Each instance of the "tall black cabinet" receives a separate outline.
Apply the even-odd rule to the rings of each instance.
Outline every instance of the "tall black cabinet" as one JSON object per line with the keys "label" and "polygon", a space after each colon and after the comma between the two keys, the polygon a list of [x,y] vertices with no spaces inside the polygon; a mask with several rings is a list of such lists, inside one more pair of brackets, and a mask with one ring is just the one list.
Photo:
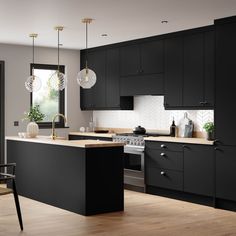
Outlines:
{"label": "tall black cabinet", "polygon": [[4,66],[4,61],[0,61],[0,163],[4,163],[4,150],[5,144],[4,146],[5,140],[4,141],[5,135],[4,120],[5,114],[4,116],[5,112],[4,103],[5,98],[4,91],[5,91],[4,84],[5,75]]}
{"label": "tall black cabinet", "polygon": [[235,123],[236,117],[236,111],[234,108],[234,103],[236,100],[236,31],[236,17],[231,17],[215,21],[216,43],[216,88],[215,95],[216,93],[215,102],[215,125],[216,129],[215,131],[217,148],[216,146],[216,197],[222,199],[231,200],[236,201],[236,194],[235,190],[236,186],[236,137],[235,139],[236,129]]}

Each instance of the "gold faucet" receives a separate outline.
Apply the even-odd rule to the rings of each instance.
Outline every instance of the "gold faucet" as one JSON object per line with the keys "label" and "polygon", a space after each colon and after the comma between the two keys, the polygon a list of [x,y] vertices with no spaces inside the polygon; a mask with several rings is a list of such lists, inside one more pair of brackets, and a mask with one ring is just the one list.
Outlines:
{"label": "gold faucet", "polygon": [[64,119],[64,123],[66,123],[66,117],[62,114],[59,113],[55,115],[54,116],[52,120],[52,132],[51,136],[53,140],[55,140],[57,136],[56,137],[55,126],[55,119],[60,116],[61,117]]}

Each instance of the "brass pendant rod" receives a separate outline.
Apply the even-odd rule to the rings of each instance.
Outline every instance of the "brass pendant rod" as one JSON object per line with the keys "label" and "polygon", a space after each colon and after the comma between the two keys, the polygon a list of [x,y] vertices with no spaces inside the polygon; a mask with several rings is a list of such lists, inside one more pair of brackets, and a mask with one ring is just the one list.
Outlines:
{"label": "brass pendant rod", "polygon": [[58,74],[59,72],[59,54],[60,56],[59,51],[59,45],[60,47],[59,42],[59,29],[57,30],[58,32]]}

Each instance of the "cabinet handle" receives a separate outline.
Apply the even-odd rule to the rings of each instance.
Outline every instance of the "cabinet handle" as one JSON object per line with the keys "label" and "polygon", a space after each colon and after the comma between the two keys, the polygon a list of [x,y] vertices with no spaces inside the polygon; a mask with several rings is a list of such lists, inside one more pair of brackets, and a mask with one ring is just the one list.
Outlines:
{"label": "cabinet handle", "polygon": [[220,144],[220,140],[219,139],[215,139],[214,142],[215,146],[217,144]]}
{"label": "cabinet handle", "polygon": [[181,146],[186,149],[189,149],[189,146],[185,145]]}
{"label": "cabinet handle", "polygon": [[161,148],[166,148],[166,145],[165,144],[161,144]]}
{"label": "cabinet handle", "polygon": [[221,150],[217,147],[213,148],[216,150]]}
{"label": "cabinet handle", "polygon": [[143,73],[145,71],[142,69],[140,69],[140,73]]}
{"label": "cabinet handle", "polygon": [[162,171],[159,173],[163,176],[165,176],[165,172],[163,171]]}
{"label": "cabinet handle", "polygon": [[165,157],[167,155],[165,153],[161,153],[160,156]]}
{"label": "cabinet handle", "polygon": [[207,105],[209,103],[207,101],[204,101],[200,102],[200,105]]}

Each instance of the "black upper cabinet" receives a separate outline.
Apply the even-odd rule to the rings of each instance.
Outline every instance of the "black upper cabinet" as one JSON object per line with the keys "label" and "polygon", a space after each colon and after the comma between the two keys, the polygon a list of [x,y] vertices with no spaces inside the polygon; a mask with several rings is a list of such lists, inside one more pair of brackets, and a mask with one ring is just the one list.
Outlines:
{"label": "black upper cabinet", "polygon": [[[120,97],[119,76],[119,48],[113,48],[111,49],[105,49],[89,50],[87,55],[88,61],[88,67],[93,70],[96,74],[97,78],[96,84],[90,89],[81,89],[81,106],[80,104],[82,110],[102,110],[111,109],[109,110],[118,109],[124,109],[128,110],[133,109],[133,97]],[[84,49],[81,53],[81,67],[84,68],[85,62],[86,51]]]}
{"label": "black upper cabinet", "polygon": [[106,52],[103,50],[99,50],[95,52],[96,53],[92,52],[88,53],[88,67],[93,70],[96,74],[97,78],[97,81],[91,90],[93,99],[93,106],[96,110],[96,108],[106,107],[106,98],[105,94],[106,88],[106,63],[105,65],[106,59]]}
{"label": "black upper cabinet", "polygon": [[136,75],[140,73],[141,72],[140,61],[140,49],[139,45],[130,45],[132,46],[121,47],[121,59],[120,57],[121,63],[121,76],[125,76]]}
{"label": "black upper cabinet", "polygon": [[183,63],[184,67],[183,90],[183,106],[189,107],[194,106],[199,106],[201,101],[203,103],[204,91],[203,85],[204,77],[204,34],[199,33],[191,35],[184,37],[184,59]]}
{"label": "black upper cabinet", "polygon": [[205,145],[193,145],[187,144],[189,145],[184,145],[184,191],[187,192],[201,195],[210,196],[214,196],[214,147]]}
{"label": "black upper cabinet", "polygon": [[164,55],[164,51],[163,40],[157,40],[141,43],[137,43],[132,45],[124,46],[120,48],[120,77],[121,95],[125,96],[142,95],[152,95],[150,94],[163,95],[163,81],[164,61],[163,57]]}
{"label": "black upper cabinet", "polygon": [[235,61],[236,53],[236,17],[232,18],[232,22],[227,22],[223,23],[222,20],[216,21],[216,86],[216,92],[215,117],[215,137],[219,140],[221,144],[228,145],[236,145],[236,141],[235,137],[236,129],[235,125],[236,117],[236,111],[233,106],[236,99],[236,59]]}
{"label": "black upper cabinet", "polygon": [[171,106],[172,107],[177,107],[182,106],[183,95],[183,38],[181,37],[176,37],[174,38],[166,39],[165,42],[165,98],[164,96],[165,102],[165,106],[167,107]]}
{"label": "black upper cabinet", "polygon": [[165,40],[165,102],[164,104],[166,109],[179,109],[183,108],[204,109],[214,108],[214,31],[210,30],[202,32],[196,32],[192,31],[187,33],[180,33],[182,34]]}

